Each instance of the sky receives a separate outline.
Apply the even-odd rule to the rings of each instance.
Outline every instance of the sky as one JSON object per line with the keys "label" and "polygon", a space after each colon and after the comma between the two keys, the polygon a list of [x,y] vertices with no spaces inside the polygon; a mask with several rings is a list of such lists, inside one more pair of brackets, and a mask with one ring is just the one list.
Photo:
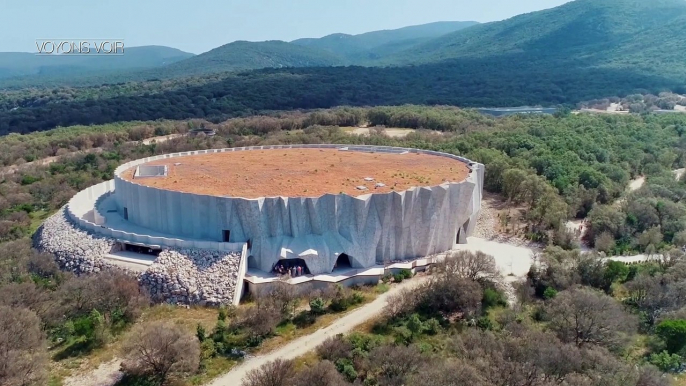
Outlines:
{"label": "sky", "polygon": [[36,52],[36,39],[63,40],[123,39],[126,47],[149,45],[164,45],[197,54],[236,40],[262,41],[267,40],[281,40],[288,41],[304,37],[320,37],[333,33],[357,34],[377,30],[396,28],[439,21],[473,21],[484,22],[501,20],[520,14],[562,5],[569,0],[495,0],[485,1],[463,0],[199,0],[186,1],[172,0],[119,0],[115,1],[87,0],[0,0],[0,52]]}

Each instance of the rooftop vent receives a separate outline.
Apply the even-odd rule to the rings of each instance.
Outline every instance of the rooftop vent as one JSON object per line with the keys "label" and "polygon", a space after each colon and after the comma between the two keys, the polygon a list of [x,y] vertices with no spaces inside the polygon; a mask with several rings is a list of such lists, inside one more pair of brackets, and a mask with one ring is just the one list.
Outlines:
{"label": "rooftop vent", "polygon": [[136,168],[136,171],[133,178],[163,177],[167,176],[168,169],[166,165],[153,166],[151,165],[141,165]]}

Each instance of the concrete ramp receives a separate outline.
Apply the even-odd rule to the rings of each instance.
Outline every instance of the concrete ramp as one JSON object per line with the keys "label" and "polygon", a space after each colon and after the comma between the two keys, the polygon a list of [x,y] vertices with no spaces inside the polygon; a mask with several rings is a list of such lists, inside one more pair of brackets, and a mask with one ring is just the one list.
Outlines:
{"label": "concrete ramp", "polygon": [[156,258],[155,256],[123,251],[113,252],[105,255],[104,258],[107,262],[119,267],[131,270],[137,272],[144,272],[153,264]]}

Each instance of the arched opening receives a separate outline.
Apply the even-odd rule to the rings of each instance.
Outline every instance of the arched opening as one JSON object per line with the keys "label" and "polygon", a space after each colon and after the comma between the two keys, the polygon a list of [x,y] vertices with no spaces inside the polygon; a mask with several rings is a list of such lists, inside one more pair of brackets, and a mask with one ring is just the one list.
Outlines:
{"label": "arched opening", "polygon": [[278,275],[287,275],[291,277],[295,277],[310,274],[310,272],[305,261],[299,258],[293,259],[281,259],[273,266],[272,272]]}
{"label": "arched opening", "polygon": [[336,261],[334,265],[334,270],[339,269],[347,269],[352,268],[351,263],[351,261],[348,255],[344,253],[343,253],[338,256]]}
{"label": "arched opening", "polygon": [[467,220],[462,226],[458,226],[455,243],[458,244],[466,244],[467,242],[467,233],[470,221],[471,220]]}

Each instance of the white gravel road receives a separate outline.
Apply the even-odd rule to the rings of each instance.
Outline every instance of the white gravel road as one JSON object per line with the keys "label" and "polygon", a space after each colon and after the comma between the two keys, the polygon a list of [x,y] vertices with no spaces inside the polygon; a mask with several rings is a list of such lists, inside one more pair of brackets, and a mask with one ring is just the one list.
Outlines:
{"label": "white gravel road", "polygon": [[228,373],[217,378],[209,385],[214,386],[239,386],[243,378],[250,370],[258,368],[264,364],[278,358],[285,359],[293,359],[313,350],[328,338],[340,334],[347,333],[357,326],[379,315],[383,310],[389,297],[399,292],[403,289],[416,287],[427,279],[425,275],[402,283],[381,295],[372,302],[350,312],[327,327],[319,330],[310,335],[299,338],[280,348],[268,354],[248,359]]}

